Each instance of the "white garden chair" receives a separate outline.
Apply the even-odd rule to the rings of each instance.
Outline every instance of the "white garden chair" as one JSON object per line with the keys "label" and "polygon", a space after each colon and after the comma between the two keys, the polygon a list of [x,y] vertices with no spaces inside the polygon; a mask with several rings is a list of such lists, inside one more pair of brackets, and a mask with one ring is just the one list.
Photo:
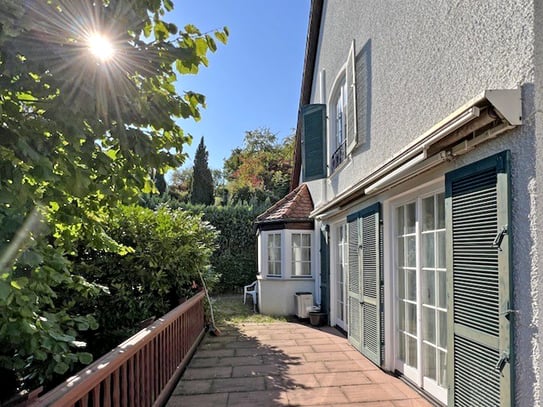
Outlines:
{"label": "white garden chair", "polygon": [[253,304],[253,308],[254,312],[256,310],[257,292],[257,281],[254,281],[254,282],[248,285],[244,286],[244,301],[243,299],[244,304],[246,303],[246,299],[247,295],[248,295],[252,296]]}

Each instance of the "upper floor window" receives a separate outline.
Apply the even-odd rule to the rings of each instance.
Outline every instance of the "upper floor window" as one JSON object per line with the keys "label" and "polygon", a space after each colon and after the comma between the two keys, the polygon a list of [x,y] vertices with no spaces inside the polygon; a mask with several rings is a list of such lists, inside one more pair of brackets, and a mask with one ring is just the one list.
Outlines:
{"label": "upper floor window", "polygon": [[343,77],[337,89],[332,103],[333,111],[332,115],[333,119],[332,128],[334,138],[332,144],[331,169],[332,173],[346,157],[346,147],[347,123],[346,119],[347,109],[347,91],[345,78]]}
{"label": "upper floor window", "polygon": [[311,234],[307,233],[293,233],[291,238],[292,240],[292,277],[311,277]]}

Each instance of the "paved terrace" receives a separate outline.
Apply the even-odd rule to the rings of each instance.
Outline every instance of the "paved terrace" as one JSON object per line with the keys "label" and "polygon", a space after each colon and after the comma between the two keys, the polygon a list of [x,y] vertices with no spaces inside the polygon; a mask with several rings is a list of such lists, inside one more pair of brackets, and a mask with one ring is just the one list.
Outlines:
{"label": "paved terrace", "polygon": [[221,336],[214,337],[206,335],[168,402],[169,407],[198,407],[249,406],[253,407],[276,406],[336,406],[385,407],[432,406],[400,380],[381,371],[359,353],[333,327],[317,328],[297,323],[278,323],[264,324],[248,323],[233,325],[221,330]]}

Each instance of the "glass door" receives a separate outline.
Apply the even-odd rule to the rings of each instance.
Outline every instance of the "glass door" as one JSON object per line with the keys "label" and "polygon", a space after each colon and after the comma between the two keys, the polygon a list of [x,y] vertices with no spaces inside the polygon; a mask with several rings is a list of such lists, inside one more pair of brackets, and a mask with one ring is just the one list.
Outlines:
{"label": "glass door", "polygon": [[396,369],[403,373],[406,377],[430,393],[438,399],[446,403],[447,397],[446,388],[447,384],[446,371],[447,349],[447,310],[446,287],[444,193],[438,193],[415,198],[394,208],[395,226],[394,236],[395,248],[396,318]]}
{"label": "glass door", "polygon": [[347,329],[346,294],[346,280],[345,282],[347,263],[347,237],[346,224],[338,225],[337,232],[337,246],[335,286],[336,294],[335,320],[337,325],[346,331]]}

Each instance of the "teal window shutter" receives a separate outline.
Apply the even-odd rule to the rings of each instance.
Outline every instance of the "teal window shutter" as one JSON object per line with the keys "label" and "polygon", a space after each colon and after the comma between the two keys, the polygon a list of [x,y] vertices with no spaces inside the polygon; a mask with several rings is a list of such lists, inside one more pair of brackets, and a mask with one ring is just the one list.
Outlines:
{"label": "teal window shutter", "polygon": [[510,240],[508,230],[510,223],[510,154],[508,150],[446,174],[446,222],[448,249],[447,260],[449,302],[449,343],[448,358],[449,406],[509,406],[513,405],[512,390],[511,315],[511,287]]}
{"label": "teal window shutter", "polygon": [[322,104],[312,104],[302,107],[302,164],[303,174],[302,172],[303,182],[323,178],[327,176],[327,159],[326,136],[326,105]]}
{"label": "teal window shutter", "polygon": [[348,217],[349,232],[349,335],[352,344],[377,365],[381,365],[383,360],[384,340],[383,319],[383,279],[382,256],[382,233],[380,204],[377,203]]}

